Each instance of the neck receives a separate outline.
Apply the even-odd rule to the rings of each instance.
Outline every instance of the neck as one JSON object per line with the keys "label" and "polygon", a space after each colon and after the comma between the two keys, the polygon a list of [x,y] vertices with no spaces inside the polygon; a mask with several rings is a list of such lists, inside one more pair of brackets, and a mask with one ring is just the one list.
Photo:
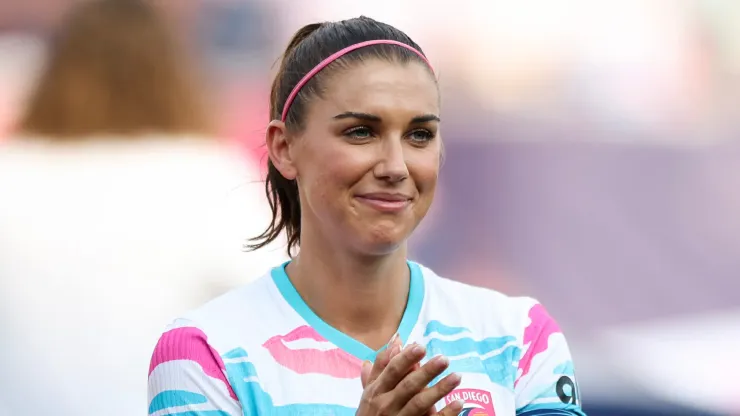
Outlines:
{"label": "neck", "polygon": [[307,305],[328,324],[374,349],[378,349],[385,345],[398,328],[407,304],[410,278],[410,274],[406,261],[406,245],[387,255],[377,256],[364,256],[349,252],[346,248],[341,248],[305,238],[307,233],[302,233],[300,254],[288,266],[287,270],[291,281]]}

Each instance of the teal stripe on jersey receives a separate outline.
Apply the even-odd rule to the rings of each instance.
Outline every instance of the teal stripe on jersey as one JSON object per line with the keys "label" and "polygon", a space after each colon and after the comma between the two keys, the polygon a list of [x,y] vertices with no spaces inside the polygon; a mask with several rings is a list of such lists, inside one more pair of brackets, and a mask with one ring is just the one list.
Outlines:
{"label": "teal stripe on jersey", "polygon": [[150,415],[158,411],[168,408],[202,404],[207,402],[207,398],[203,395],[187,391],[179,390],[167,390],[156,395],[152,400],[149,407],[149,413]]}
{"label": "teal stripe on jersey", "polygon": [[[262,415],[285,416],[303,415],[326,416],[354,416],[357,409],[338,405],[324,404],[294,404],[279,406],[275,406],[271,396],[263,390],[258,380],[256,370],[253,364],[247,360],[235,363],[226,362],[226,372],[233,388],[241,403],[244,416],[258,416]],[[228,352],[225,356],[248,359],[248,353],[240,348]]]}
{"label": "teal stripe on jersey", "polygon": [[428,358],[438,355],[449,357],[450,365],[447,370],[431,382],[434,384],[449,374],[454,373],[478,373],[487,375],[491,381],[502,386],[513,389],[513,384],[516,377],[517,368],[515,364],[521,354],[521,348],[515,344],[516,336],[488,337],[478,341],[470,337],[471,332],[466,328],[449,326],[435,320],[428,323],[424,333],[428,340],[426,345]]}

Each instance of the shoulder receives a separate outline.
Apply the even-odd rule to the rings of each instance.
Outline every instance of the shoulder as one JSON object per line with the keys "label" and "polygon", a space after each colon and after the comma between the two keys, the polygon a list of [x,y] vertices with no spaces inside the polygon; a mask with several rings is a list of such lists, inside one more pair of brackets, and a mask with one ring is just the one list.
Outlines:
{"label": "shoulder", "polygon": [[205,374],[217,379],[222,379],[224,367],[223,359],[224,353],[238,347],[248,348],[243,339],[234,338],[234,334],[252,333],[252,327],[260,323],[260,310],[269,294],[268,285],[268,274],[242,287],[230,291],[193,310],[187,312],[167,326],[161,335],[153,352],[149,371],[150,377],[157,372],[167,372],[169,367],[181,372],[183,368],[201,369]]}
{"label": "shoulder", "polygon": [[279,294],[273,284],[270,270],[266,274],[247,284],[229,291],[200,306],[185,313],[171,324],[163,333],[162,338],[171,338],[177,334],[181,334],[180,342],[198,342],[205,339],[210,347],[222,353],[231,349],[235,346],[244,347],[245,342],[244,333],[256,335],[262,332],[261,328],[267,325],[265,317],[274,316],[278,301],[276,298]]}
{"label": "shoulder", "polygon": [[425,280],[427,300],[430,310],[443,310],[449,319],[466,322],[487,332],[506,333],[519,337],[524,335],[525,330],[535,324],[540,325],[550,325],[552,319],[540,302],[534,298],[526,296],[510,296],[492,289],[473,286],[440,276],[430,269],[420,265]]}
{"label": "shoulder", "polygon": [[[172,322],[162,333],[152,355],[149,371],[149,394],[151,403],[155,403],[159,394],[171,391],[195,392],[208,398],[208,405],[217,404],[219,409],[238,409],[237,391],[233,387],[230,375],[237,371],[246,373],[251,367],[245,360],[248,351],[255,351],[265,337],[279,321],[279,303],[275,298],[275,289],[270,272],[260,278],[246,285],[228,292],[195,309],[191,310]],[[242,414],[234,410],[231,414]]]}
{"label": "shoulder", "polygon": [[184,319],[178,319],[170,325],[160,338],[153,352],[148,373],[149,414],[167,409],[174,408],[209,413],[216,411],[222,411],[218,414],[231,415],[241,414],[239,400],[228,377],[224,360],[212,346],[206,333],[194,322]]}

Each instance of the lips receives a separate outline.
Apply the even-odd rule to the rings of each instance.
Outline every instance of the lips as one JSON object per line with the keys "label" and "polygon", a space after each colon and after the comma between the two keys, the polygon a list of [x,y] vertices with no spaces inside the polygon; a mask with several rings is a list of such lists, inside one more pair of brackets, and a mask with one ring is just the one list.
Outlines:
{"label": "lips", "polygon": [[362,194],[355,197],[362,203],[382,212],[394,212],[401,211],[409,205],[412,199],[410,196],[398,193],[370,193],[366,194]]}
{"label": "lips", "polygon": [[278,364],[299,374],[323,374],[337,378],[352,379],[360,377],[362,361],[358,358],[338,348],[329,342],[309,326],[301,326],[284,335],[277,335],[267,340],[262,346],[267,349]]}
{"label": "lips", "polygon": [[358,195],[359,197],[367,199],[378,200],[388,202],[398,202],[407,201],[413,198],[401,193],[392,193],[376,192],[374,193],[369,193]]}

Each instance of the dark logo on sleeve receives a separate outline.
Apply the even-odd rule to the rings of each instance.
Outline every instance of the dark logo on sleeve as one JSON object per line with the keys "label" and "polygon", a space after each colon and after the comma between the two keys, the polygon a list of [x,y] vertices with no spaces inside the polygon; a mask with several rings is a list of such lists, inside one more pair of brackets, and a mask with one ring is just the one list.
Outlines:
{"label": "dark logo on sleeve", "polygon": [[578,397],[577,388],[576,384],[572,378],[567,376],[561,376],[557,382],[556,387],[556,392],[558,396],[562,403],[567,404],[578,405]]}

